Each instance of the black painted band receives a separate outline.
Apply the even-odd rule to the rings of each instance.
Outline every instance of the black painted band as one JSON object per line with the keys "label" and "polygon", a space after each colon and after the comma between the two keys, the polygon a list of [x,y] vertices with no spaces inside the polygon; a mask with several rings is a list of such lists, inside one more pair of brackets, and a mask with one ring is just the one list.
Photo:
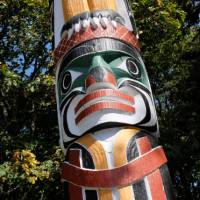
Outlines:
{"label": "black painted band", "polygon": [[94,53],[98,52],[109,51],[121,52],[130,56],[139,57],[140,55],[137,49],[132,47],[129,45],[125,43],[120,40],[115,39],[111,38],[98,38],[96,39],[88,40],[83,42],[77,46],[73,48],[64,56],[60,69],[60,71],[70,63],[68,62],[72,62],[75,59],[81,56],[81,57],[85,55]]}

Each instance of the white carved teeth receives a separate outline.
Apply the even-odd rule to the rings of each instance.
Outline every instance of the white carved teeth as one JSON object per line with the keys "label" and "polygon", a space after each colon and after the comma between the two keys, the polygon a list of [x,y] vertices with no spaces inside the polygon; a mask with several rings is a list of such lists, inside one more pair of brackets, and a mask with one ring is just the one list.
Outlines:
{"label": "white carved teeth", "polygon": [[92,29],[96,30],[98,28],[97,19],[95,18],[91,18],[90,21],[90,25],[92,28]]}
{"label": "white carved teeth", "polygon": [[100,26],[100,22],[99,18],[95,17],[92,18],[95,24],[99,27]]}
{"label": "white carved teeth", "polygon": [[114,28],[117,28],[117,22],[113,20],[111,22]]}
{"label": "white carved teeth", "polygon": [[70,39],[74,31],[74,27],[73,27],[69,29],[68,32],[68,41]]}
{"label": "white carved teeth", "polygon": [[77,32],[79,32],[81,28],[81,24],[80,21],[74,25],[74,28],[75,32],[79,33]]}
{"label": "white carved teeth", "polygon": [[90,24],[90,21],[87,19],[83,19],[85,20],[81,20],[82,24],[82,26],[85,30]]}
{"label": "white carved teeth", "polygon": [[101,19],[105,22],[106,26],[109,22],[108,18],[104,17]]}
{"label": "white carved teeth", "polygon": [[100,18],[102,17],[99,18],[101,26],[105,29],[107,28],[107,25],[109,21],[108,20],[106,17]]}
{"label": "white carved teeth", "polygon": [[98,16],[100,17],[95,17],[81,20],[77,23],[72,25],[72,28],[69,29],[64,31],[62,34],[62,38],[67,37],[68,41],[70,39],[74,32],[78,33],[82,29],[86,30],[90,25],[94,31],[95,30],[99,27],[101,26],[104,29],[106,29],[109,23],[115,28],[117,28],[117,22],[114,20],[109,19],[111,18],[104,17]]}

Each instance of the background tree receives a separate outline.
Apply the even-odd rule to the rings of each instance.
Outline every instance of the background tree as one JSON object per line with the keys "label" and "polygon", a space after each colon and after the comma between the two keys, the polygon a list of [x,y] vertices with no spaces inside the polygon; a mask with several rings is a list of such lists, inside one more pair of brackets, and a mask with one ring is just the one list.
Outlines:
{"label": "background tree", "polygon": [[[0,5],[0,125],[0,199],[62,199],[63,192],[59,176],[60,165],[63,158],[58,142],[57,116],[54,89],[54,64],[52,60],[50,21],[49,4],[48,0],[1,0]],[[161,134],[161,143],[167,151],[172,178],[178,199],[200,199],[200,137],[199,133],[200,127],[200,93],[200,82],[199,61],[200,57],[199,34],[199,13],[200,5],[197,0],[157,0],[153,1],[147,0],[130,0],[132,5],[140,35],[141,48],[154,92],[156,105],[159,117]]]}
{"label": "background tree", "polygon": [[174,185],[176,189],[178,199],[200,199],[200,139],[199,128],[200,124],[199,105],[199,93],[200,89],[199,84],[200,73],[199,68],[200,51],[199,44],[199,11],[200,5],[198,1],[155,1],[155,2],[143,0],[133,1],[133,9],[135,12],[135,16],[140,32],[140,40],[144,59],[149,73],[155,96],[155,100],[159,116],[161,136],[161,142],[167,151],[171,173]]}
{"label": "background tree", "polygon": [[53,65],[51,53],[51,39],[49,6],[48,1],[34,0],[7,0],[0,2],[0,21],[1,25],[0,42],[1,47],[0,59],[1,63],[0,74],[0,199],[52,199],[61,198],[62,194],[62,187],[60,184],[59,170],[62,157],[60,149],[58,147],[58,136],[54,87],[54,80]]}

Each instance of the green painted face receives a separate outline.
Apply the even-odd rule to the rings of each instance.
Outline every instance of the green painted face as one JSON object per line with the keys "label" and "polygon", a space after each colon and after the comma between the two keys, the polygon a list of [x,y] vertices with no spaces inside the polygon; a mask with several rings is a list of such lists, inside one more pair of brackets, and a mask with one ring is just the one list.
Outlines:
{"label": "green painted face", "polygon": [[66,66],[64,61],[58,70],[57,77],[57,97],[60,121],[61,132],[64,133],[64,141],[68,141],[81,135],[93,128],[102,126],[107,123],[116,124],[137,125],[137,126],[146,124],[146,127],[150,127],[156,129],[157,125],[156,124],[157,121],[150,86],[145,67],[139,54],[131,56],[121,52],[107,51],[105,52],[93,53],[79,57],[71,61]]}
{"label": "green painted face", "polygon": [[83,91],[81,92],[86,92],[85,85],[85,81],[91,69],[97,66],[100,66],[107,69],[113,73],[117,81],[117,84],[120,86],[121,83],[126,80],[133,80],[137,83],[145,87],[150,91],[150,86],[148,78],[145,67],[141,58],[136,57],[131,57],[126,55],[122,55],[122,53],[114,52],[108,52],[104,53],[99,53],[87,55],[79,58],[70,63],[68,66],[64,66],[60,74],[58,87],[60,102],[64,98],[66,93],[77,89]]}

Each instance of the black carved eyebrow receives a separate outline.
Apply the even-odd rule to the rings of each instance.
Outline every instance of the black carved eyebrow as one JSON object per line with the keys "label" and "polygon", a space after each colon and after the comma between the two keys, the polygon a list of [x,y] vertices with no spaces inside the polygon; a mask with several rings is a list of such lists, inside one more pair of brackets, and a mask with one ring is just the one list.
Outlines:
{"label": "black carved eyebrow", "polygon": [[116,39],[105,37],[107,38],[99,38],[86,41],[73,48],[67,53],[63,59],[62,63],[61,63],[59,75],[63,68],[64,68],[74,61],[76,58],[91,54],[98,52],[105,52],[107,51],[120,52],[126,55],[134,58],[139,56],[139,53],[137,49],[125,43],[118,39]]}

